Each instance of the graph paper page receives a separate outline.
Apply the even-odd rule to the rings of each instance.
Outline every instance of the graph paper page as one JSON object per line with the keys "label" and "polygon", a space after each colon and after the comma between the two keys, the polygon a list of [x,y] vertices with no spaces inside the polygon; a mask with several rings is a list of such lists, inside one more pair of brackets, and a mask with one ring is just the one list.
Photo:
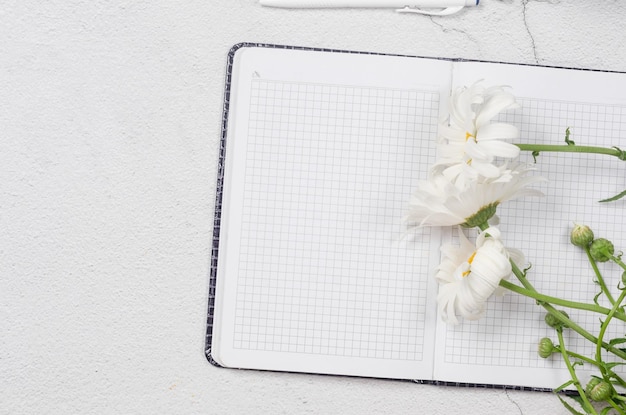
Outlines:
{"label": "graph paper page", "polygon": [[220,238],[212,356],[223,366],[381,377],[430,379],[432,375],[435,311],[432,271],[438,262],[439,231],[427,228],[408,238],[402,221],[412,189],[434,161],[435,140],[442,96],[449,94],[451,62],[374,55],[260,48],[244,48],[235,55],[226,151],[222,223]]}
{"label": "graph paper page", "polygon": [[[593,282],[593,273],[583,252],[569,244],[569,234],[574,222],[587,224],[594,230],[596,237],[604,237],[613,241],[618,250],[626,248],[624,201],[601,205],[598,200],[610,197],[626,189],[626,170],[623,162],[606,156],[545,153],[538,155],[535,173],[549,179],[547,183],[538,187],[547,195],[542,198],[529,198],[505,203],[499,208],[500,226],[506,246],[523,250],[527,262],[533,263],[527,277],[537,289],[545,294],[591,303],[599,289]],[[480,79],[491,85],[510,85],[522,108],[501,115],[500,120],[517,125],[521,133],[520,143],[564,144],[565,131],[569,126],[572,140],[578,145],[626,146],[623,136],[626,129],[626,77],[622,74],[475,63],[457,65],[454,77],[455,85],[469,85]],[[440,380],[555,388],[570,378],[559,355],[544,360],[537,356],[537,343],[544,336],[550,337],[557,344],[556,334],[543,321],[545,313],[533,301],[515,294],[508,294],[503,297],[491,299],[485,317],[479,321],[467,322],[455,327],[439,325],[436,378]],[[591,356],[595,350],[591,344],[566,331],[567,348]],[[615,265],[602,265],[609,288],[617,285],[621,271]],[[581,325],[596,335],[599,328],[597,317],[588,315]],[[608,335],[623,336],[624,327],[616,321],[617,332]],[[584,315],[568,308],[567,313],[576,320]],[[528,153],[521,158],[530,164],[534,161]],[[577,368],[582,375],[585,368]]]}

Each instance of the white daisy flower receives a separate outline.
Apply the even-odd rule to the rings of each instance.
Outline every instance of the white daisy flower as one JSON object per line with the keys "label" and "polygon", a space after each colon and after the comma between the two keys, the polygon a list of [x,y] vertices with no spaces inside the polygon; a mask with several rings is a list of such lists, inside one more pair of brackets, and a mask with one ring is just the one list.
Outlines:
{"label": "white daisy flower", "polygon": [[499,172],[498,177],[494,179],[482,178],[465,181],[462,187],[442,174],[434,174],[426,181],[419,184],[409,201],[408,212],[404,221],[410,226],[444,226],[461,225],[467,227],[473,227],[485,224],[495,214],[497,206],[502,202],[525,196],[538,196],[543,194],[537,190],[527,187],[533,184],[545,180],[539,176],[526,176],[532,169],[520,164],[511,167],[503,166],[497,167]]}
{"label": "white daisy flower", "polygon": [[477,83],[469,87],[458,88],[454,91],[450,101],[450,115],[448,120],[440,126],[439,144],[438,148],[440,156],[439,164],[447,167],[444,171],[445,175],[451,178],[458,176],[462,172],[471,176],[497,177],[498,169],[493,163],[495,157],[514,158],[519,155],[520,149],[516,146],[504,140],[518,139],[519,135],[517,127],[504,123],[492,123],[491,120],[502,111],[518,107],[513,95],[500,86],[486,88]]}
{"label": "white daisy flower", "polygon": [[[504,246],[500,240],[500,232],[497,228],[491,227],[478,235],[475,245],[470,242],[459,229],[460,246],[446,245],[441,248],[443,256],[442,262],[437,270],[436,278],[439,283],[439,292],[437,298],[439,312],[443,320],[452,324],[459,324],[458,316],[471,320],[476,320],[484,314],[486,301],[494,294],[503,294],[505,290],[498,286],[501,279],[507,279],[511,274],[512,270],[510,259],[512,255]],[[514,255],[514,260],[518,263],[524,263],[522,258],[517,250]]]}

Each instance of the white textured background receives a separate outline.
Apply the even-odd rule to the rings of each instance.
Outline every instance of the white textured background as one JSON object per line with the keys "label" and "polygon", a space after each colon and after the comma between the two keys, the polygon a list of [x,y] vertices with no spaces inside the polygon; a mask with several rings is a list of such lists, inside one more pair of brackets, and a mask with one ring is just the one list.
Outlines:
{"label": "white textured background", "polygon": [[457,57],[626,71],[626,2],[618,0],[482,0],[481,5],[451,17],[439,18],[397,14],[389,10],[322,10],[296,11],[261,8],[254,0],[180,1],[87,0],[6,1],[0,6],[0,414],[217,413],[390,413],[553,414],[566,413],[552,394],[415,385],[407,382],[218,369],[209,365],[203,354],[211,235],[226,56],[231,45],[244,41],[432,56]]}

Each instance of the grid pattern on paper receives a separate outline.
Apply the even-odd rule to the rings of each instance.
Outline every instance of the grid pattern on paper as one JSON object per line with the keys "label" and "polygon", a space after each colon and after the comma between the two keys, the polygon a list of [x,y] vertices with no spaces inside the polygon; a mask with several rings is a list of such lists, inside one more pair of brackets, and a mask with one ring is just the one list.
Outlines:
{"label": "grid pattern on paper", "polygon": [[[439,94],[434,92],[304,83],[292,83],[255,79],[252,85],[245,177],[243,216],[233,347],[241,349],[404,360],[422,360],[426,277],[431,249],[428,229],[419,242],[403,239],[402,216],[414,185],[434,161],[434,138],[436,134]],[[415,160],[423,160],[423,166],[418,166]]]}
{"label": "grid pattern on paper", "polygon": [[[596,236],[609,238],[619,247],[626,247],[626,239],[620,230],[626,229],[626,217],[623,213],[623,204],[601,204],[596,201],[615,195],[626,188],[626,173],[622,162],[603,156],[550,153],[539,154],[537,161],[537,173],[547,178],[549,182],[540,188],[547,195],[542,198],[528,198],[505,203],[499,210],[502,234],[507,246],[522,250],[533,268],[527,273],[530,280],[540,292],[578,301],[590,302],[599,290],[593,282],[593,273],[583,252],[569,244],[569,232],[574,222],[587,224],[593,228]],[[543,321],[544,314],[534,301],[515,295],[490,300],[484,319],[447,329],[446,360],[453,363],[538,367],[564,366],[560,358],[544,360],[537,357],[537,344],[539,339],[545,336],[555,339],[554,331],[548,328]],[[502,115],[500,120],[519,126],[523,142],[549,144],[564,144],[565,131],[568,126],[571,132],[570,139],[581,145],[597,145],[610,147],[618,144],[626,128],[626,107],[607,105],[531,99],[519,99],[522,108]],[[597,317],[568,309],[569,314],[590,332],[597,333],[599,327]],[[590,343],[573,334],[566,340],[568,349],[589,355],[595,350]],[[610,288],[617,285],[621,271],[613,264],[603,264],[604,275]],[[623,336],[623,328],[617,331],[606,336]],[[529,155],[523,155],[528,163],[533,161]]]}

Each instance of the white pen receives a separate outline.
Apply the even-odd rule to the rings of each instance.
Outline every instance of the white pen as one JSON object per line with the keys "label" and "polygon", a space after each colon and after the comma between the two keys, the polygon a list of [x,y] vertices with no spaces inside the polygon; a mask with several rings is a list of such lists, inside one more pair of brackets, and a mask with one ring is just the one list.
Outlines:
{"label": "white pen", "polygon": [[467,6],[477,6],[480,0],[335,0],[260,0],[261,6],[285,8],[395,8],[397,12],[427,14],[430,15],[447,15],[455,13]]}

